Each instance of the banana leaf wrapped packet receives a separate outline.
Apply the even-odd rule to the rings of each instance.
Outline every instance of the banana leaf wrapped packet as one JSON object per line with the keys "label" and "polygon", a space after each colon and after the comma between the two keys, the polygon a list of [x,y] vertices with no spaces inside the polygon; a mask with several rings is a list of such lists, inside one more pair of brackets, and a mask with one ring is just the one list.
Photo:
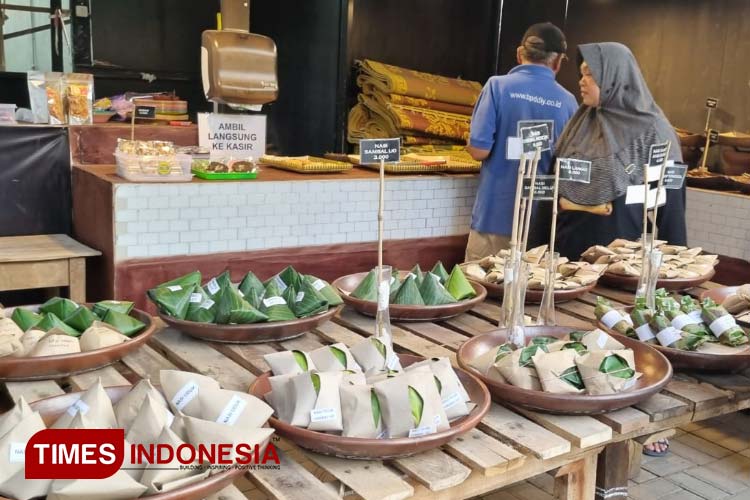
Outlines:
{"label": "banana leaf wrapped packet", "polygon": [[186,314],[186,320],[201,323],[215,323],[217,306],[215,301],[211,299],[204,289],[200,285],[196,285],[190,297],[189,301],[188,310]]}
{"label": "banana leaf wrapped packet", "polygon": [[306,279],[300,279],[298,287],[289,287],[296,291],[293,301],[290,304],[293,311],[298,318],[303,318],[319,314],[328,310],[329,304],[324,295],[317,290]]}
{"label": "banana leaf wrapped packet", "polygon": [[650,326],[650,322],[654,314],[653,310],[647,307],[646,301],[645,297],[637,297],[635,301],[635,305],[630,315],[634,325],[634,330],[637,338],[643,342],[651,343],[653,344],[657,342],[655,334]]}
{"label": "banana leaf wrapped packet", "polygon": [[426,305],[419,290],[418,279],[411,275],[409,275],[403,282],[395,297],[391,303],[401,305]]}
{"label": "banana leaf wrapped packet", "polygon": [[613,351],[607,350],[589,352],[576,358],[576,363],[587,391],[591,395],[615,394],[631,389],[641,375],[635,369],[634,352],[630,349]]}
{"label": "banana leaf wrapped packet", "polygon": [[547,353],[539,349],[533,357],[533,362],[538,374],[542,389],[546,392],[561,394],[579,394],[584,392],[585,386],[575,360],[579,353],[572,349],[563,349],[555,352]]}
{"label": "banana leaf wrapped packet", "polygon": [[507,342],[498,346],[492,348],[483,354],[469,361],[469,365],[477,370],[482,374],[490,379],[503,383],[508,383],[495,365],[504,357],[513,352],[513,346]]}
{"label": "banana leaf wrapped packet", "polygon": [[734,347],[748,343],[748,338],[743,329],[737,325],[735,318],[724,308],[720,305],[716,304],[711,298],[705,298],[702,303],[702,316],[711,331],[719,340],[722,344]]}
{"label": "banana leaf wrapped packet", "polygon": [[662,298],[657,298],[657,308],[661,310],[671,322],[672,326],[677,329],[691,334],[705,336],[709,342],[716,339],[711,335],[708,328],[701,320],[697,320],[682,311],[680,303],[671,297],[666,297]]}
{"label": "banana leaf wrapped packet", "polygon": [[40,313],[53,313],[59,318],[66,318],[78,309],[78,304],[68,299],[59,297],[55,297],[50,299],[40,306],[39,310]]}
{"label": "banana leaf wrapped packet", "polygon": [[426,305],[442,305],[456,303],[457,301],[445,288],[441,281],[440,277],[432,272],[429,272],[425,274],[419,291]]}
{"label": "banana leaf wrapped packet", "polygon": [[616,310],[606,298],[599,296],[597,299],[597,303],[595,309],[595,317],[607,327],[623,335],[631,337],[635,337],[635,331],[628,318],[623,315],[620,311]]}
{"label": "banana leaf wrapped packet", "polygon": [[22,307],[16,307],[13,312],[10,318],[12,320],[25,332],[33,327],[37,324],[42,321],[43,317],[42,315],[34,312],[29,309]]}
{"label": "banana leaf wrapped packet", "polygon": [[[190,282],[167,285],[160,285],[151,289],[147,293],[148,297],[157,307],[161,311],[168,315],[177,319],[184,320],[187,314],[190,302],[191,295],[195,289],[195,286],[200,284],[191,279]],[[178,281],[182,278],[180,278],[172,281]],[[183,277],[187,282],[188,278]]]}
{"label": "banana leaf wrapped packet", "polygon": [[476,292],[474,288],[465,276],[459,265],[454,265],[448,279],[445,284],[445,287],[454,298],[459,301],[466,299],[472,298],[476,296]]}
{"label": "banana leaf wrapped packet", "polygon": [[377,270],[374,269],[369,272],[356,288],[352,291],[350,295],[355,298],[366,301],[377,302],[378,285]]}
{"label": "banana leaf wrapped packet", "polygon": [[323,280],[312,275],[305,275],[304,278],[319,292],[325,297],[330,307],[340,305],[344,302],[343,301],[340,296],[330,284],[324,280]]}
{"label": "banana leaf wrapped packet", "polygon": [[533,362],[533,356],[539,351],[547,352],[546,345],[531,345],[514,351],[510,354],[501,358],[495,365],[504,378],[513,385],[524,389],[541,391],[542,389],[539,378]]}
{"label": "banana leaf wrapped packet", "polygon": [[655,313],[650,322],[652,329],[656,334],[657,339],[662,346],[688,351],[694,351],[706,342],[707,338],[701,335],[691,334],[680,330],[673,327],[667,316],[662,312]]}
{"label": "banana leaf wrapped packet", "polygon": [[92,312],[102,319],[103,317],[109,309],[113,309],[124,314],[129,314],[134,307],[134,303],[131,301],[107,300],[95,303],[92,307]]}
{"label": "banana leaf wrapped packet", "polygon": [[435,275],[439,277],[442,284],[445,284],[449,278],[449,274],[440,260],[438,260],[433,267],[430,272]]}
{"label": "banana leaf wrapped packet", "polygon": [[287,321],[296,319],[296,316],[284,298],[276,280],[271,280],[266,287],[264,297],[261,302],[260,311],[268,317],[268,321]]}

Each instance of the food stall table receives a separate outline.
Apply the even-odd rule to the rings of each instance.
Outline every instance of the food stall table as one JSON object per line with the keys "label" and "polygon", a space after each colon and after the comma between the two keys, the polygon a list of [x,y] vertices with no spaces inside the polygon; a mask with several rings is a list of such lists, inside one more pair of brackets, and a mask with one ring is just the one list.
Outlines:
{"label": "food stall table", "polygon": [[[387,461],[358,461],[323,456],[304,450],[285,440],[276,441],[281,464],[277,470],[252,470],[235,485],[244,490],[257,489],[267,497],[280,500],[337,498],[354,494],[366,499],[399,499],[403,498],[458,499],[481,495],[553,470],[557,498],[580,499],[609,498],[626,488],[631,452],[651,437],[675,427],[750,407],[750,379],[742,375],[707,375],[680,372],[664,391],[642,404],[600,416],[556,416],[494,404],[478,428],[438,450],[406,458]],[[346,308],[334,320],[296,339],[272,344],[219,344],[195,340],[172,328],[162,328],[150,341],[150,345],[106,368],[56,381],[10,383],[6,385],[13,398],[23,394],[29,401],[61,393],[65,390],[83,390],[101,378],[104,385],[123,385],[148,377],[157,380],[159,369],[179,369],[195,371],[213,377],[225,388],[245,391],[256,377],[269,369],[262,355],[288,349],[311,350],[334,341],[352,345],[373,332],[373,320]],[[428,357],[445,356],[456,362],[456,351],[464,340],[493,329],[501,305],[489,300],[471,312],[440,323],[394,323],[392,330],[396,350]],[[601,287],[578,300],[558,307],[558,322],[591,329],[595,294],[628,299],[616,291]]]}

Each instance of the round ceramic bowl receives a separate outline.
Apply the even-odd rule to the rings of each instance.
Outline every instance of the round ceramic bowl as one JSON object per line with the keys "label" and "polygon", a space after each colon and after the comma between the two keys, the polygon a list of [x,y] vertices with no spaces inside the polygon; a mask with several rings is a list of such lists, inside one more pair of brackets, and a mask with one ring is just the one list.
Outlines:
{"label": "round ceramic bowl", "polygon": [[[670,291],[681,291],[690,289],[710,280],[716,274],[713,268],[710,272],[702,276],[695,278],[657,279],[656,288],[664,288]],[[640,277],[634,276],[626,276],[605,272],[600,279],[602,283],[613,288],[631,291],[636,291]]]}

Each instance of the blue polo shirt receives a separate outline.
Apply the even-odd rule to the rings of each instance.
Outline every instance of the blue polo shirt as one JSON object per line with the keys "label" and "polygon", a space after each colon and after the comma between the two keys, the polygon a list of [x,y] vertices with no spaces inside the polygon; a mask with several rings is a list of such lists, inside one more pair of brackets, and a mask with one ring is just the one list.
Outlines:
{"label": "blue polo shirt", "polygon": [[[471,228],[477,232],[505,235],[511,235],[516,182],[519,159],[508,160],[506,154],[507,138],[519,136],[519,128],[544,120],[551,128],[551,146],[555,143],[566,123],[572,116],[578,107],[575,97],[555,81],[555,73],[546,66],[528,64],[515,67],[507,75],[491,77],[483,88],[473,111],[469,143],[474,147],[491,151],[489,157],[483,161],[480,176],[480,182],[472,214]],[[543,151],[538,167],[538,175],[548,174],[551,170],[552,150]]]}

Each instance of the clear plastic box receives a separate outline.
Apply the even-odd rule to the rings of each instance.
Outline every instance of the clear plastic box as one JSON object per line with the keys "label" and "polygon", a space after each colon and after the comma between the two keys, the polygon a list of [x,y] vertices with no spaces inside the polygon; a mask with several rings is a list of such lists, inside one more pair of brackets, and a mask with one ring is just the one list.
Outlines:
{"label": "clear plastic box", "polygon": [[115,155],[118,175],[131,182],[191,182],[193,175],[191,171],[191,159],[190,155],[180,153],[170,156],[154,156],[129,154],[116,151]]}

